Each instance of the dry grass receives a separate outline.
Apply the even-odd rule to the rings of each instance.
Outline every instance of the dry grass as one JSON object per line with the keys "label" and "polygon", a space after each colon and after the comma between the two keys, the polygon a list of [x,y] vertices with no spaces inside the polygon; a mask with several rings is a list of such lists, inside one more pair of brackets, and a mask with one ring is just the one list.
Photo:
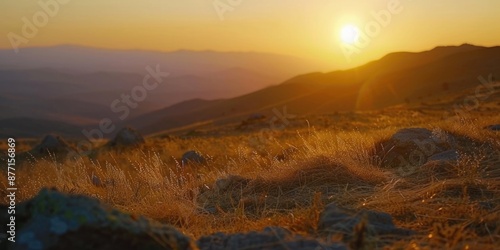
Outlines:
{"label": "dry grass", "polygon": [[[107,151],[78,161],[61,163],[50,159],[39,159],[18,168],[19,199],[26,200],[35,195],[42,187],[53,186],[64,192],[89,195],[130,213],[143,214],[162,222],[171,223],[190,236],[197,237],[220,231],[229,233],[261,229],[270,225],[285,226],[298,233],[315,235],[319,214],[326,204],[334,202],[349,208],[359,209],[364,208],[381,210],[393,215],[398,226],[415,230],[417,234],[408,240],[391,242],[389,249],[492,249],[500,244],[500,146],[498,133],[481,130],[483,126],[493,123],[491,119],[478,117],[459,123],[442,121],[435,117],[415,116],[412,111],[405,116],[391,117],[387,114],[366,114],[368,121],[360,122],[357,128],[348,130],[332,128],[329,122],[323,127],[291,127],[287,130],[277,132],[273,139],[256,144],[255,133],[184,139],[148,138],[148,144],[139,149],[119,152]],[[399,128],[421,126],[446,131],[462,139],[459,143],[461,156],[459,162],[442,164],[432,163],[407,176],[402,176],[396,171],[383,168],[371,154],[375,142],[387,138]],[[206,164],[181,167],[179,159],[183,152],[194,149],[200,151],[209,159]],[[92,182],[93,174],[100,179],[100,186]],[[2,178],[1,185],[5,186],[6,178]]]}

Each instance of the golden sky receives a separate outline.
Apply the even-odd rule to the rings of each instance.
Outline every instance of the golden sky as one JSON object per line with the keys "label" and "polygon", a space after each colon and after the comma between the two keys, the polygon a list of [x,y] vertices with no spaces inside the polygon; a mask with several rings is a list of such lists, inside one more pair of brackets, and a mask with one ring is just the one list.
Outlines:
{"label": "golden sky", "polygon": [[[180,49],[230,51],[254,51],[284,54],[322,61],[326,69],[349,68],[378,58],[392,51],[421,51],[440,45],[456,45],[467,43],[487,46],[500,45],[500,1],[496,0],[318,0],[154,0],[44,0],[36,1],[2,0],[0,4],[0,33],[4,35],[0,42],[0,48],[11,48],[12,33],[23,37],[23,16],[32,21],[35,16],[39,18],[38,24],[44,24],[42,9],[39,3],[56,3],[59,9],[49,14],[47,23],[39,27],[35,36],[20,43],[19,47],[47,46],[69,44],[118,49],[136,49],[170,51]],[[368,36],[370,42],[357,47],[354,53],[347,58],[344,53],[345,44],[340,37],[341,30],[348,25],[358,27],[361,32],[365,32],[367,26],[371,27],[372,37]],[[378,23],[374,13],[382,17]],[[385,14],[390,13],[390,21]]]}

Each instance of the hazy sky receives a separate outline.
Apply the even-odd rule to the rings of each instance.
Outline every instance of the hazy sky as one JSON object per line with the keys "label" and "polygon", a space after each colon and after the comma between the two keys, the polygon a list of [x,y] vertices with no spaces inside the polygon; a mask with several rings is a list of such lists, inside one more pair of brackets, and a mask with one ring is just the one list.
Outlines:
{"label": "hazy sky", "polygon": [[[218,13],[214,7],[214,3],[223,8],[239,0],[64,0],[67,4],[60,4],[60,8],[37,33],[33,38],[26,38],[24,47],[69,44],[121,49],[139,49],[169,51],[179,49],[233,51],[260,51],[292,55],[323,61],[330,69],[351,67],[380,57],[392,51],[420,51],[440,45],[458,45],[466,42],[486,46],[500,45],[500,1],[496,0],[368,0],[260,0],[242,0],[240,4],[223,13]],[[0,35],[0,48],[11,48],[9,33],[23,37],[23,16],[31,20],[42,10],[38,2],[53,2],[57,0],[24,1],[18,0],[1,0],[0,5]],[[362,32],[371,21],[372,35],[369,43],[357,47],[348,60],[342,49],[340,35],[342,28],[349,24],[357,26]],[[371,13],[390,10],[388,3],[399,12],[391,15],[391,20],[381,24],[379,31],[372,21],[376,19]]]}

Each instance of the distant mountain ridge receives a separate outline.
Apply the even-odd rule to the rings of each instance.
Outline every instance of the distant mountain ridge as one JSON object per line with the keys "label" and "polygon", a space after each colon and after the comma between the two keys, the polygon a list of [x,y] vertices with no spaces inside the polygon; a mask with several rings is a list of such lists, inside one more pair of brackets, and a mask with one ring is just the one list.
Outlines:
{"label": "distant mountain ridge", "polygon": [[452,92],[474,87],[481,83],[476,78],[481,75],[485,77],[491,74],[500,76],[500,47],[482,47],[465,44],[460,46],[437,47],[431,50],[417,53],[401,52],[388,54],[380,59],[349,70],[335,71],[327,73],[311,73],[294,77],[279,85],[273,86],[248,94],[234,98],[224,100],[206,101],[197,100],[198,105],[193,105],[192,101],[183,102],[133,119],[130,123],[148,133],[157,133],[164,130],[199,122],[233,119],[237,120],[256,112],[271,114],[272,109],[286,106],[290,113],[301,115],[331,113],[337,111],[348,111],[378,109],[411,101],[419,101],[431,96],[436,96],[444,92],[443,84],[449,85]]}
{"label": "distant mountain ridge", "polygon": [[0,63],[3,69],[13,70],[18,69],[27,69],[50,68],[65,71],[85,73],[98,72],[116,72],[145,74],[145,66],[154,66],[158,64],[174,76],[190,74],[207,74],[226,70],[232,68],[240,68],[280,78],[281,81],[292,74],[305,73],[313,70],[318,67],[316,63],[292,56],[255,52],[233,52],[199,51],[181,50],[168,52],[158,51],[130,50],[116,50],[69,45],[59,46],[24,48],[17,54],[8,49],[0,50]]}
{"label": "distant mountain ridge", "polygon": [[[281,109],[285,107],[291,115],[323,114],[341,111],[370,110],[424,101],[429,98],[474,88],[480,84],[479,75],[487,78],[490,74],[500,79],[500,47],[483,47],[466,44],[460,46],[444,46],[421,52],[395,52],[356,68],[325,73],[310,73],[295,76],[276,85],[270,83],[274,78],[266,73],[235,65],[205,74],[187,74],[169,77],[168,83],[154,91],[126,121],[117,125],[131,125],[146,134],[155,134],[163,131],[200,124],[235,122],[257,113],[272,116],[274,108]],[[36,126],[30,127],[29,135],[41,134],[58,121],[65,125],[60,128],[71,135],[79,127],[95,126],[101,118],[117,116],[109,108],[110,101],[130,89],[143,79],[141,74],[104,71],[86,73],[50,68],[0,70],[0,88],[4,90],[0,95],[0,106],[4,111],[0,115],[0,122],[7,121],[3,130],[12,133],[24,126],[16,126],[16,122],[31,120]],[[288,63],[284,62],[274,68],[286,68]],[[159,109],[162,103],[167,103],[168,107]],[[79,132],[73,136],[82,136]]]}

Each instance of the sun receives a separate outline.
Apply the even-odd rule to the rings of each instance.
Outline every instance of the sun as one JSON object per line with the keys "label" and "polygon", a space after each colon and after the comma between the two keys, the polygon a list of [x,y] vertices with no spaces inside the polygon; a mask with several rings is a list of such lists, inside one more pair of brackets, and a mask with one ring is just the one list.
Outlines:
{"label": "sun", "polygon": [[359,30],[356,26],[352,25],[347,25],[342,28],[340,36],[342,41],[345,43],[349,44],[353,44],[358,38],[359,34]]}

